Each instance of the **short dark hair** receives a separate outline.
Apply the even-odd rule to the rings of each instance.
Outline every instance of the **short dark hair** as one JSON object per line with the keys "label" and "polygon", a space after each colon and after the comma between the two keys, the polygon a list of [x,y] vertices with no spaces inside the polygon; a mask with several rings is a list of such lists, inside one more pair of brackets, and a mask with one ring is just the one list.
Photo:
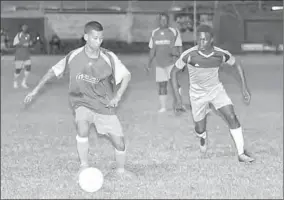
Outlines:
{"label": "short dark hair", "polygon": [[214,35],[213,32],[213,28],[212,27],[208,25],[203,24],[201,25],[197,28],[197,32],[201,32],[210,33],[212,37]]}
{"label": "short dark hair", "polygon": [[165,17],[166,17],[168,21],[169,19],[169,15],[165,12],[163,12],[159,14],[159,16],[160,18],[164,16]]}
{"label": "short dark hair", "polygon": [[99,22],[95,21],[91,21],[86,24],[85,25],[84,29],[84,33],[87,33],[92,30],[99,31],[103,31],[103,27]]}

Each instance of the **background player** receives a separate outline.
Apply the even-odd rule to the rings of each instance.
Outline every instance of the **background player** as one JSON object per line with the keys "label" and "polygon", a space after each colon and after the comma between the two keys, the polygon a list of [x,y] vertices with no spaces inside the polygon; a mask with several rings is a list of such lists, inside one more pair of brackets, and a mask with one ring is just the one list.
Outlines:
{"label": "background player", "polygon": [[232,66],[236,69],[241,80],[242,93],[245,102],[249,103],[251,97],[247,87],[245,76],[242,67],[236,62],[234,57],[229,52],[213,46],[213,31],[211,27],[206,25],[202,25],[197,29],[198,45],[185,51],[177,61],[171,73],[173,86],[177,100],[177,107],[180,107],[182,103],[178,90],[177,81],[177,72],[186,66],[188,67],[190,86],[190,90],[189,92],[192,109],[192,113],[195,124],[195,130],[199,138],[200,136],[200,146],[202,151],[205,152],[206,148],[206,116],[209,111],[209,104],[212,104],[215,108],[226,121],[230,129],[230,131],[236,145],[238,156],[240,162],[251,162],[255,160],[246,154],[244,148],[244,142],[242,130],[240,123],[235,113],[233,105],[231,100],[228,96],[222,84],[219,80],[218,71],[221,64],[226,63]]}
{"label": "background player", "polygon": [[28,32],[28,25],[24,24],[21,27],[21,32],[17,33],[17,34],[14,39],[13,44],[16,48],[15,55],[15,64],[14,83],[14,88],[18,88],[18,78],[22,69],[24,69],[24,77],[21,84],[23,88],[28,88],[27,84],[27,80],[31,70],[31,64],[30,51],[29,47],[31,43],[31,40],[30,35]]}
{"label": "background player", "polygon": [[[121,175],[125,172],[124,168],[126,148],[122,128],[119,120],[116,114],[116,108],[122,96],[127,88],[131,77],[130,73],[114,53],[100,47],[103,40],[103,27],[99,22],[91,21],[85,25],[85,30],[84,38],[86,41],[86,45],[72,51],[65,57],[52,67],[44,76],[36,87],[26,97],[24,102],[29,103],[38,94],[40,90],[48,81],[54,77],[60,77],[68,69],[70,72],[69,97],[71,105],[75,115],[75,120],[78,134],[76,137],[78,154],[81,162],[81,166],[78,174],[89,165],[88,160],[89,143],[88,139],[90,126],[93,124],[95,125],[98,133],[103,134],[109,137],[115,149],[117,168],[116,172]],[[114,86],[120,83],[122,84],[116,93]]]}
{"label": "background player", "polygon": [[[158,91],[160,103],[160,108],[159,112],[166,112],[167,92],[167,84],[170,79],[170,73],[176,60],[182,52],[182,42],[180,34],[178,30],[169,26],[169,16],[165,13],[161,13],[159,16],[159,28],[152,31],[152,33],[149,44],[150,51],[148,64],[147,68],[148,72],[152,66],[153,61],[155,58],[156,70],[156,81],[158,84]],[[181,89],[179,86],[179,91],[181,94]],[[174,94],[173,97],[174,99]]]}

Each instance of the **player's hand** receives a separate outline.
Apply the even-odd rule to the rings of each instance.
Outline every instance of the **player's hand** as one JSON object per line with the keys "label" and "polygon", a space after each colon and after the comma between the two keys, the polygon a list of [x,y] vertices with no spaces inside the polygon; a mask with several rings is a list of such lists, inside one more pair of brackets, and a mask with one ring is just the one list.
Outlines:
{"label": "player's hand", "polygon": [[150,65],[146,65],[145,68],[144,68],[147,74],[148,75],[149,75],[151,68],[151,66]]}
{"label": "player's hand", "polygon": [[245,88],[242,90],[243,99],[246,104],[249,104],[251,99],[251,95],[248,90],[249,89]]}
{"label": "player's hand", "polygon": [[24,101],[25,104],[29,104],[35,97],[37,94],[37,92],[35,91],[30,92],[25,98]]}
{"label": "player's hand", "polygon": [[186,112],[185,105],[184,107],[181,101],[177,101],[174,107],[174,111],[176,114],[180,114]]}
{"label": "player's hand", "polygon": [[121,99],[117,96],[115,97],[111,100],[110,101],[106,106],[107,107],[117,107],[120,100]]}

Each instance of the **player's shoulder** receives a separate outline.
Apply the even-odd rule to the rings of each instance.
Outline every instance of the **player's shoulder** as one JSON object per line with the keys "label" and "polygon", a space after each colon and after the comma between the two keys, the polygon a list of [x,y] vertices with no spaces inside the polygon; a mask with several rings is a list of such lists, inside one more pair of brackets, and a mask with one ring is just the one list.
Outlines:
{"label": "player's shoulder", "polygon": [[179,34],[179,32],[177,28],[172,27],[168,27],[168,28],[175,36]]}
{"label": "player's shoulder", "polygon": [[68,56],[66,56],[69,61],[69,62],[77,56],[82,52],[83,52],[84,48],[85,47],[80,47],[78,48],[77,48],[71,51],[66,55]]}
{"label": "player's shoulder", "polygon": [[190,56],[194,54],[194,53],[198,51],[198,46],[196,45],[192,47],[184,51],[184,52],[180,55],[184,57],[185,56]]}
{"label": "player's shoulder", "polygon": [[157,28],[153,30],[152,31],[151,35],[153,36],[158,33],[160,32],[160,28]]}
{"label": "player's shoulder", "polygon": [[216,46],[212,46],[214,47],[214,51],[217,53],[231,55],[231,53],[229,51]]}

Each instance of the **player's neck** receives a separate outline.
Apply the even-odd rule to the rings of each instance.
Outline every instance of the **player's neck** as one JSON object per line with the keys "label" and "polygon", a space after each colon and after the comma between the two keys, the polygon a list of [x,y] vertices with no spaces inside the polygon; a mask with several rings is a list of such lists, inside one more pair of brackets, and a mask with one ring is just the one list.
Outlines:
{"label": "player's neck", "polygon": [[84,49],[84,50],[86,54],[89,58],[98,58],[100,54],[100,48],[99,48],[95,50],[94,50],[90,48],[86,45]]}
{"label": "player's neck", "polygon": [[213,46],[206,49],[199,49],[199,51],[203,53],[208,54],[212,53],[214,51],[214,47]]}

